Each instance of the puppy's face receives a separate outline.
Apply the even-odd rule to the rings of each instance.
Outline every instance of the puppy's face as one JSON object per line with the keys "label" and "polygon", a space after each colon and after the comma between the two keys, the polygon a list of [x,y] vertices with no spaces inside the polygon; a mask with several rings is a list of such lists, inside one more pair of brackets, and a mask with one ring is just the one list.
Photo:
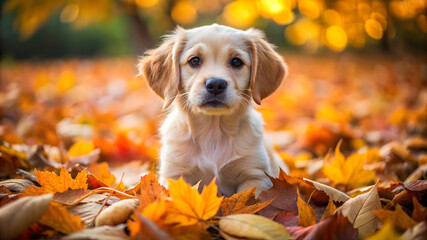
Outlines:
{"label": "puppy's face", "polygon": [[215,24],[189,30],[178,29],[171,35],[167,36],[166,41],[158,48],[147,52],[140,62],[141,73],[148,81],[152,89],[165,100],[164,108],[170,105],[174,99],[178,98],[181,107],[187,110],[212,115],[221,115],[231,113],[240,106],[248,106],[252,98],[259,105],[261,100],[271,94],[280,84],[286,73],[286,66],[281,58],[264,39],[263,35],[260,31],[252,29],[243,31]]}
{"label": "puppy's face", "polygon": [[202,112],[206,114],[213,114],[217,115],[230,113],[241,104],[249,104],[250,97],[248,89],[250,84],[251,64],[250,50],[244,32],[229,28],[220,28],[214,29],[210,26],[187,31],[186,36],[187,41],[180,57],[179,63],[181,71],[181,85],[184,94],[180,97],[186,106],[195,112]]}

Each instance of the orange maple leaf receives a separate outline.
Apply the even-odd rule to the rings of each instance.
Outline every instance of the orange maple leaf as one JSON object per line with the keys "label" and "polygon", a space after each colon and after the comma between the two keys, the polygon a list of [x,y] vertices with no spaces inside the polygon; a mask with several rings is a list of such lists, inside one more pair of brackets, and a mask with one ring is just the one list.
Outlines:
{"label": "orange maple leaf", "polygon": [[86,169],[78,173],[75,179],[73,180],[69,172],[63,167],[62,168],[59,176],[53,172],[41,172],[36,169],[35,172],[38,181],[41,187],[32,186],[23,191],[23,195],[38,195],[46,193],[51,193],[64,192],[70,189],[82,189],[87,190],[88,185],[87,184],[87,176]]}
{"label": "orange maple leaf", "polygon": [[109,169],[108,168],[108,164],[105,162],[98,164],[92,164],[89,166],[88,167],[89,172],[95,176],[96,178],[97,179],[108,186],[111,186],[116,183],[116,179],[114,175],[110,173]]}
{"label": "orange maple leaf", "polygon": [[52,202],[49,207],[45,214],[38,220],[42,224],[50,227],[65,234],[69,234],[75,232],[83,230],[86,226],[80,217],[72,214],[68,211],[66,207],[58,203]]}
{"label": "orange maple leaf", "polygon": [[231,197],[223,199],[220,208],[220,212],[219,210],[221,216],[225,216],[233,214],[242,214],[244,213],[249,214],[253,214],[259,211],[269,205],[273,200],[262,202],[261,203],[256,201],[255,196],[256,187],[251,189],[250,189],[240,193],[232,195]]}
{"label": "orange maple leaf", "polygon": [[223,198],[217,196],[217,187],[215,183],[215,179],[207,186],[204,187],[201,194],[185,182],[182,177],[178,180],[169,180],[169,192],[172,199],[171,205],[171,210],[168,214],[166,221],[166,223],[177,223],[182,226],[188,226],[196,224],[200,221],[207,220],[215,216],[219,208]]}
{"label": "orange maple leaf", "polygon": [[[138,193],[137,196],[139,200],[140,204],[140,209],[144,209],[147,205],[154,202],[158,200],[162,200],[168,197],[168,190],[163,186],[159,184],[154,173],[150,171],[150,173],[142,177],[139,184],[133,189],[132,190]],[[133,194],[132,193],[132,192],[127,191],[127,193]]]}
{"label": "orange maple leaf", "polygon": [[334,159],[330,162],[325,162],[325,165],[323,167],[323,171],[327,178],[328,178],[334,182],[334,184],[343,184],[351,189],[364,186],[374,180],[376,176],[374,172],[370,170],[364,169],[364,164],[367,159],[366,154],[354,154],[350,156],[346,159],[344,155],[340,151],[340,147],[342,142],[339,142],[335,150],[335,155]]}

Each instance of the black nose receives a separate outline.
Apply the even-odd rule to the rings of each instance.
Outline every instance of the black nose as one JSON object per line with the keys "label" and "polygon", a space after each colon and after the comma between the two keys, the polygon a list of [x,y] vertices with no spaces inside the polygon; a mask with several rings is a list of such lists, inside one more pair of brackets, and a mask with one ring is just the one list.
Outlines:
{"label": "black nose", "polygon": [[209,93],[216,95],[221,94],[225,90],[227,86],[227,82],[225,80],[216,78],[211,78],[207,80],[205,84],[205,87]]}

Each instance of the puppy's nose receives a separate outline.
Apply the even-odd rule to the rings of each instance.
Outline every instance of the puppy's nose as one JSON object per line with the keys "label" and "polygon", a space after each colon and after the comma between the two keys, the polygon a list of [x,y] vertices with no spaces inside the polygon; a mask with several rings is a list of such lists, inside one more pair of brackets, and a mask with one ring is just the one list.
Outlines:
{"label": "puppy's nose", "polygon": [[225,90],[227,86],[227,82],[225,80],[216,78],[211,78],[207,80],[205,84],[205,87],[210,94],[216,95],[221,94]]}

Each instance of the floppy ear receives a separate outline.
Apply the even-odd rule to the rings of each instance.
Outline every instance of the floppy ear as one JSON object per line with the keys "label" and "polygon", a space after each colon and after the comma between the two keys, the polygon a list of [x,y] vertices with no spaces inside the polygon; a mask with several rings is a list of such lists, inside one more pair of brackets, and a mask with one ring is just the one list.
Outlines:
{"label": "floppy ear", "polygon": [[250,88],[252,91],[252,99],[260,106],[261,100],[273,93],[279,86],[286,75],[287,71],[287,67],[282,58],[273,48],[273,46],[266,41],[264,35],[261,31],[254,29],[250,29],[245,32],[249,35],[248,44],[250,51],[252,60],[251,71],[251,79]]}
{"label": "floppy ear", "polygon": [[166,36],[164,41],[158,48],[146,51],[144,55],[140,60],[138,66],[140,73],[147,81],[154,92],[162,98],[164,99],[163,109],[167,108],[173,101],[178,93],[180,82],[180,77],[179,58],[183,48],[185,40],[185,31],[181,28],[176,28],[178,29],[171,34]]}

